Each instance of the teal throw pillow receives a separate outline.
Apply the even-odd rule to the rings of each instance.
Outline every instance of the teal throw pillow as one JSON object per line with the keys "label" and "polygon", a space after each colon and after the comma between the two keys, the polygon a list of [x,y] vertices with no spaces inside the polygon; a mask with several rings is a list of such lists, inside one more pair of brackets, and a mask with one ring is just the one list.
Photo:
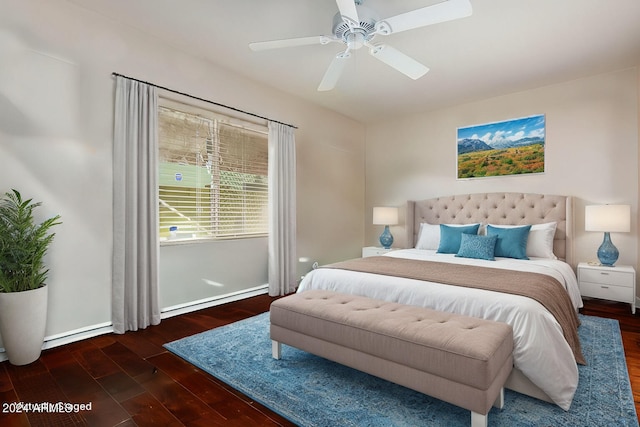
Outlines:
{"label": "teal throw pillow", "polygon": [[462,234],[460,248],[458,252],[455,256],[460,257],[479,259],[494,261],[495,259],[494,254],[498,236],[494,235],[490,236],[485,236],[469,234]]}
{"label": "teal throw pillow", "polygon": [[496,235],[497,239],[494,256],[498,257],[503,257],[528,260],[529,259],[526,253],[527,243],[531,225],[507,228],[495,227],[488,225],[487,228],[487,236]]}
{"label": "teal throw pillow", "polygon": [[437,253],[456,254],[460,250],[461,234],[470,234],[477,235],[480,224],[476,224],[467,226],[450,226],[442,224],[440,226],[440,241]]}

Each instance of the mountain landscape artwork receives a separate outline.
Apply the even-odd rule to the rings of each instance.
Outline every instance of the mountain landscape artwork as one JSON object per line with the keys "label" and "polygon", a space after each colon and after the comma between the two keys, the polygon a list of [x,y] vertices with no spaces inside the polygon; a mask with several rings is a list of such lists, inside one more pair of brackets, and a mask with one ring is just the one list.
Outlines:
{"label": "mountain landscape artwork", "polygon": [[545,166],[544,158],[545,152],[545,115],[536,115],[511,120],[471,126],[457,129],[457,179],[479,178],[485,177],[524,174],[543,173]]}

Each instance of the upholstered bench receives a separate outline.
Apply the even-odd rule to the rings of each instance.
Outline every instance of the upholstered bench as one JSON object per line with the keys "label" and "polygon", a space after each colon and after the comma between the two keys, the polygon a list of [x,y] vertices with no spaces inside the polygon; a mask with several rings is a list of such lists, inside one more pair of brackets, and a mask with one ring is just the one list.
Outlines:
{"label": "upholstered bench", "polygon": [[270,310],[272,350],[274,359],[281,359],[281,343],[286,344],[390,381],[464,408],[470,410],[472,427],[487,426],[487,415],[492,405],[502,408],[504,401],[503,386],[512,369],[513,334],[511,326],[502,323],[362,297],[327,291],[310,290],[273,301]]}

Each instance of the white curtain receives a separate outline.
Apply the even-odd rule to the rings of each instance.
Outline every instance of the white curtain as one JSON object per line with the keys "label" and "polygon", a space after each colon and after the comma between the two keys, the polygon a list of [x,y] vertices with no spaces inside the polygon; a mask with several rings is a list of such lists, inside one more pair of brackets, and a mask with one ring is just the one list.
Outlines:
{"label": "white curtain", "polygon": [[296,248],[296,162],[294,129],[290,126],[269,121],[269,145],[268,160],[269,190],[269,250],[268,259],[269,295],[273,296],[284,295],[295,290],[297,275]]}
{"label": "white curtain", "polygon": [[112,319],[114,332],[121,333],[130,330],[136,330],[160,323],[160,314],[158,288],[158,260],[159,254],[157,184],[158,145],[157,140],[157,96],[155,87],[141,82],[117,76],[115,105],[113,167],[114,194]]}

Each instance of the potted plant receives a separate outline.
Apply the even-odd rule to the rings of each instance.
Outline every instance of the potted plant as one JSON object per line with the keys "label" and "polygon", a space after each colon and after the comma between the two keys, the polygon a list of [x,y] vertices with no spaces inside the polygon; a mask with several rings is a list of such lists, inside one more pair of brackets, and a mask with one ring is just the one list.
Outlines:
{"label": "potted plant", "polygon": [[60,223],[58,215],[37,224],[34,217],[34,211],[41,203],[23,199],[19,192],[14,189],[0,198],[0,334],[10,363],[17,365],[29,364],[39,358],[44,340],[46,323],[48,291],[46,284],[48,270],[44,263],[45,254],[54,237],[54,233],[50,233],[51,228]]}

